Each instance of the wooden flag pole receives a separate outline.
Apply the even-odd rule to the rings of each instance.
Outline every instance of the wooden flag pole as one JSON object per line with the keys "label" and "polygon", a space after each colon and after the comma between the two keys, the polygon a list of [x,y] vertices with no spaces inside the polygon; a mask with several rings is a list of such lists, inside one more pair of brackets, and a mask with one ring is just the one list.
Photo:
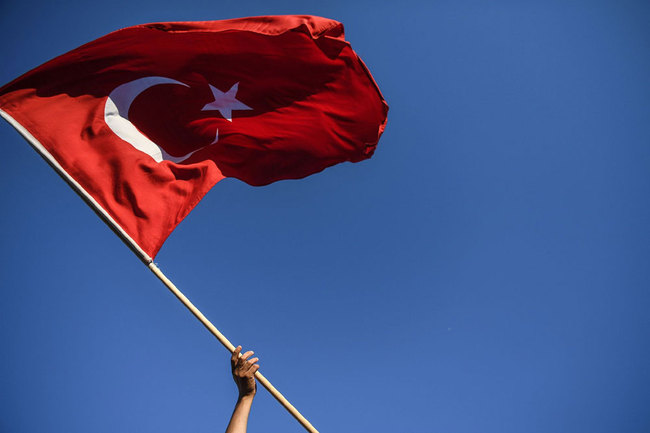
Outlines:
{"label": "wooden flag pole", "polygon": [[[153,262],[152,258],[142,250],[139,246],[84,188],[72,177],[65,170],[47,149],[25,128],[6,112],[0,109],[0,116],[16,129],[36,151],[55,171],[88,205],[107,225],[164,284],[219,341],[224,347],[232,353],[235,348],[232,344],[189,300],[162,272]],[[308,420],[301,415],[298,411],[258,370],[254,376],[289,412],[309,433],[319,433]]]}
{"label": "wooden flag pole", "polygon": [[[163,273],[152,261],[148,265],[149,269],[157,276],[174,295],[205,327],[211,333],[212,333],[223,346],[232,353],[236,348],[200,311]],[[318,431],[258,370],[254,375],[261,385],[265,387],[276,400],[285,407],[292,416],[310,433],[319,433]]]}

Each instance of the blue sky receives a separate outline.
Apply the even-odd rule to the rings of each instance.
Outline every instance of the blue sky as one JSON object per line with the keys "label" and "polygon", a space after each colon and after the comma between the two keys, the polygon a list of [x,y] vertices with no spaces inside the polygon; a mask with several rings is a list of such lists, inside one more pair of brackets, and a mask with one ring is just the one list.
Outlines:
{"label": "blue sky", "polygon": [[[253,15],[297,13],[319,15],[344,22],[348,40],[370,68],[391,108],[388,125],[373,159],[357,164],[342,164],[308,178],[255,188],[233,179],[219,183],[170,237],[155,261],[228,338],[260,354],[262,371],[321,432],[642,432],[650,430],[650,314],[650,172],[650,5],[641,1],[538,1],[270,2],[147,1],[137,2],[16,2],[0,2],[0,83],[5,83],[49,59],[118,28],[147,22],[221,19]],[[0,125],[2,213],[0,335],[0,432],[223,432],[236,398],[225,351],[7,123]],[[262,389],[254,404],[248,432],[299,432],[303,429]]]}

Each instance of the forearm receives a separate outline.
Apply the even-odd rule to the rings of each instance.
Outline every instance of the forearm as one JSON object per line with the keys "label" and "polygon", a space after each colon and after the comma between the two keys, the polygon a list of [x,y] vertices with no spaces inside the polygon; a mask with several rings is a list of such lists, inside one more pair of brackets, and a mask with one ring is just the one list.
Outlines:
{"label": "forearm", "polygon": [[236,404],[228,426],[225,433],[246,433],[247,427],[247,423],[253,399],[254,395],[246,395],[248,396],[239,397]]}

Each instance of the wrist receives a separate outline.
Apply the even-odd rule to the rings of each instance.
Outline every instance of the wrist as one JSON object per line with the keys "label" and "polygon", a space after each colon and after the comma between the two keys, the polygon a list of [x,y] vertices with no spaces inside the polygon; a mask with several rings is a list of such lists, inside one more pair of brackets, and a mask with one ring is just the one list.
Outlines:
{"label": "wrist", "polygon": [[244,401],[248,400],[252,401],[255,395],[255,391],[254,391],[251,393],[244,394],[240,393],[238,397],[238,401]]}

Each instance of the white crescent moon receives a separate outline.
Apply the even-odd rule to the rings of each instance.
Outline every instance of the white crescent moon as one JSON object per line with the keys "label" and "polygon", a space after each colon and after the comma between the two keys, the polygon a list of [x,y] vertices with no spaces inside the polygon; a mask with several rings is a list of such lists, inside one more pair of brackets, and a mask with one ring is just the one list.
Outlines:
{"label": "white crescent moon", "polygon": [[[130,144],[136,149],[147,154],[157,162],[164,160],[168,160],[176,163],[184,161],[199,149],[197,149],[185,155],[179,157],[175,157],[166,153],[167,152],[139,131],[131,122],[128,117],[128,113],[131,105],[137,96],[147,89],[153,86],[163,84],[175,84],[190,87],[179,81],[164,77],[156,76],[150,76],[137,79],[121,85],[114,89],[107,98],[105,106],[104,119],[109,128],[119,137]],[[212,144],[217,141],[218,137]]]}

